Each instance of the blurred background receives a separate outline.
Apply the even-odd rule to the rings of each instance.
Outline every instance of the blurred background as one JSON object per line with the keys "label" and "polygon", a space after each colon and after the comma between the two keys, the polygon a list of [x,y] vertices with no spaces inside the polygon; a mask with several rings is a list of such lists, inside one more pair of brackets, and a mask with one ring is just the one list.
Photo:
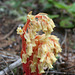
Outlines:
{"label": "blurred background", "polygon": [[[33,11],[33,13],[34,15],[39,13],[42,12],[47,13],[50,18],[52,18],[56,26],[56,28],[54,28],[54,32],[52,34],[56,35],[59,39],[60,37],[61,48],[62,46],[62,52],[58,55],[57,59],[58,58],[57,62],[53,64],[54,68],[49,70],[47,69],[45,69],[46,73],[42,75],[75,75],[75,0],[0,0],[0,75],[2,71],[3,73],[2,75],[23,75],[22,66],[19,61],[17,64],[19,65],[15,65],[15,67],[13,66],[9,66],[14,63],[20,59],[20,55],[22,43],[21,39],[19,35],[17,35],[16,30],[17,27],[19,26],[23,27],[26,22],[26,17],[28,13],[28,12]],[[9,70],[4,70],[4,68],[6,68]],[[11,68],[13,67],[13,69]]]}

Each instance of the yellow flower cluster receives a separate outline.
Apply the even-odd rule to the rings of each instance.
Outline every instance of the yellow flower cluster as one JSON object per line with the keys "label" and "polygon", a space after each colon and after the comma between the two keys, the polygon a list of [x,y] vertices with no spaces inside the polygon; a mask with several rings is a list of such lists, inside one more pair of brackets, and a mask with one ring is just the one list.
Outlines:
{"label": "yellow flower cluster", "polygon": [[[26,55],[24,52],[22,55],[22,63],[26,63],[25,64],[27,63],[27,58],[30,58],[32,55],[32,59],[29,60],[33,62],[30,64],[31,72],[33,72],[31,73],[36,72],[36,66],[38,66],[39,72],[40,73],[44,73],[43,67],[53,68],[52,64],[55,62],[56,62],[57,58],[56,60],[56,56],[60,51],[61,53],[61,48],[59,42],[58,43],[59,39],[55,36],[50,34],[52,33],[50,32],[52,32],[54,27],[55,27],[53,20],[48,17],[47,14],[43,13],[40,13],[36,15],[28,14],[27,19],[31,20],[30,21],[28,29],[27,29],[28,31],[24,33],[24,37],[26,40],[26,45],[27,43],[26,50]],[[23,34],[23,30],[19,27],[17,30],[17,33],[21,35]],[[42,30],[44,33],[45,34],[39,35],[38,36],[38,32]]]}

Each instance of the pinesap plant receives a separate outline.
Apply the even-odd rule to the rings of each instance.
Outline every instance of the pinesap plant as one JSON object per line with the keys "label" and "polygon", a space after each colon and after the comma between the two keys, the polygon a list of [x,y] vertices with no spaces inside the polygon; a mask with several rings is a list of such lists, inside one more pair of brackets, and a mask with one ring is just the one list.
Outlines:
{"label": "pinesap plant", "polygon": [[[53,20],[48,17],[46,13],[40,13],[36,15],[32,15],[32,12],[29,12],[28,16],[27,14],[27,21],[23,28],[19,27],[17,29],[17,34],[21,34],[20,35],[22,39],[22,47],[21,56],[23,68],[23,70],[25,73],[25,75],[42,75],[43,72],[44,74],[44,69],[42,68],[46,67],[50,69],[51,68],[53,68],[52,64],[56,62],[57,58],[56,60],[56,56],[57,56],[60,51],[61,53],[61,48],[59,42],[58,43],[59,39],[54,35],[51,35],[51,31],[52,32],[54,27],[55,27]],[[41,31],[44,33],[40,35],[38,34],[40,30]]]}

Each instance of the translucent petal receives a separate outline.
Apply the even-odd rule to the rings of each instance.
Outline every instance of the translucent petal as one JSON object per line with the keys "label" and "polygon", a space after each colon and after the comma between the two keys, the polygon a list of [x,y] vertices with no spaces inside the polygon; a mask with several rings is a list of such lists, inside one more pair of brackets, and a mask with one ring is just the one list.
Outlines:
{"label": "translucent petal", "polygon": [[32,46],[35,47],[36,46],[35,39],[33,39],[32,42]]}
{"label": "translucent petal", "polygon": [[22,54],[22,63],[25,63],[26,65],[27,60],[27,56],[24,52],[24,54]]}
{"label": "translucent petal", "polygon": [[33,63],[36,64],[37,62],[37,56],[35,54],[33,57]]}
{"label": "translucent petal", "polygon": [[32,44],[28,44],[27,47],[26,51],[29,56],[31,56],[33,52]]}
{"label": "translucent petal", "polygon": [[40,62],[43,62],[45,60],[46,54],[44,56],[44,53],[41,57]]}
{"label": "translucent petal", "polygon": [[47,45],[42,45],[43,52],[47,52],[48,50]]}
{"label": "translucent petal", "polygon": [[42,64],[38,64],[39,73],[45,73],[43,69],[43,65]]}
{"label": "translucent petal", "polygon": [[47,31],[47,26],[45,22],[42,22],[42,29],[44,32]]}
{"label": "translucent petal", "polygon": [[28,33],[26,32],[24,36],[27,41],[27,42],[31,42],[30,38]]}
{"label": "translucent petal", "polygon": [[30,65],[31,71],[31,73],[36,72],[36,65],[32,64]]}

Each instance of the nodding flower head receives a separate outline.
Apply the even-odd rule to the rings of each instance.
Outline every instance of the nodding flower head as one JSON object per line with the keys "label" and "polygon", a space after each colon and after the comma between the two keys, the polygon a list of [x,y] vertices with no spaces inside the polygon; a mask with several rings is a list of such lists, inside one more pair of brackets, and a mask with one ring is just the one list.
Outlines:
{"label": "nodding flower head", "polygon": [[[27,21],[24,27],[23,28],[22,30],[21,27],[18,27],[17,32],[17,34],[20,34],[22,39],[22,49],[21,53],[22,63],[27,65],[27,63],[30,69],[30,73],[35,73],[37,71],[40,73],[44,73],[43,67],[53,68],[52,64],[55,62],[56,62],[57,58],[56,60],[56,56],[60,51],[61,53],[61,48],[59,42],[58,43],[59,39],[55,36],[50,34],[52,33],[50,32],[52,32],[54,27],[55,27],[53,20],[47,16],[48,15],[44,13],[40,13],[36,15],[32,15],[31,12],[27,15]],[[44,33],[41,35],[39,35],[39,31],[41,31]]]}

